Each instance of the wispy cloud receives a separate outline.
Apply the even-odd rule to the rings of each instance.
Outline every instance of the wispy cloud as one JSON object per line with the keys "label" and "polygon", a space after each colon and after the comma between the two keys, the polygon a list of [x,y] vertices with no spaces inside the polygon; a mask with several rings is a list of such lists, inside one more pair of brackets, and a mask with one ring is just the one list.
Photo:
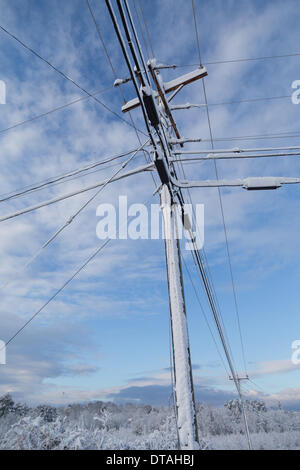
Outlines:
{"label": "wispy cloud", "polygon": [[293,371],[300,370],[300,365],[293,364],[293,362],[289,359],[283,359],[281,360],[275,360],[263,362],[259,365],[257,369],[251,372],[251,376],[255,377],[256,376],[263,376],[271,374],[278,374],[285,373]]}

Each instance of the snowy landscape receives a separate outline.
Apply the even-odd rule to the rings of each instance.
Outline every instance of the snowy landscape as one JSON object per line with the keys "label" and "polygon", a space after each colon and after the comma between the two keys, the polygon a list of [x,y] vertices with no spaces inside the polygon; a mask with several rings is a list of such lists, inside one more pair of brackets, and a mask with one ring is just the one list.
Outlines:
{"label": "snowy landscape", "polygon": [[[73,404],[62,407],[54,407],[43,405],[32,408],[14,402],[9,394],[0,397],[0,449],[27,450],[138,450],[167,450],[178,449],[176,428],[173,408],[131,404],[119,405],[99,401],[86,404]],[[300,450],[300,412],[282,409],[280,404],[275,408],[267,408],[263,401],[255,400],[246,402],[247,413],[253,448],[259,450],[269,450],[281,449]],[[247,443],[244,433],[241,411],[238,401],[232,399],[221,407],[215,408],[203,403],[197,404],[197,416],[201,448],[205,450],[228,450],[247,449]]]}
{"label": "snowy landscape", "polygon": [[0,450],[253,450],[300,450],[300,328],[299,324],[300,286],[300,138],[299,127],[300,93],[299,0],[101,0],[0,0],[0,164]]}

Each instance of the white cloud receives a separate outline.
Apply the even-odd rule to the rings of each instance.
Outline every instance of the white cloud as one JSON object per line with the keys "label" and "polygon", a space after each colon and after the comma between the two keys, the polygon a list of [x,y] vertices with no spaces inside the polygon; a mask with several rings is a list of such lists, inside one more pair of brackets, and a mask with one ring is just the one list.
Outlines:
{"label": "white cloud", "polygon": [[276,374],[289,372],[293,371],[300,370],[300,365],[297,365],[293,364],[291,359],[283,359],[279,360],[276,360],[263,362],[259,364],[259,368],[252,372],[251,371],[251,376],[255,377],[256,376],[263,376],[271,374]]}

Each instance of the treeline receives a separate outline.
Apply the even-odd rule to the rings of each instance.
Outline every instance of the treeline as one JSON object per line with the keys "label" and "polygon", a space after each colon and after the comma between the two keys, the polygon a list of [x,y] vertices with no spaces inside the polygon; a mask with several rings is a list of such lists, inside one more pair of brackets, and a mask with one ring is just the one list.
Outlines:
{"label": "treeline", "polygon": [[[80,403],[59,407],[44,405],[33,407],[14,402],[11,396],[8,394],[0,397],[0,449],[174,449],[178,448],[175,416],[173,407],[127,404],[121,405],[99,401],[84,404]],[[262,400],[245,401],[250,432],[255,443],[255,448],[300,448],[300,412],[283,410],[280,405],[275,408],[268,408]],[[237,400],[231,400],[222,407],[215,408],[203,403],[197,404],[197,419],[202,449],[223,448],[246,448],[247,444],[244,435],[244,428],[240,405]]]}

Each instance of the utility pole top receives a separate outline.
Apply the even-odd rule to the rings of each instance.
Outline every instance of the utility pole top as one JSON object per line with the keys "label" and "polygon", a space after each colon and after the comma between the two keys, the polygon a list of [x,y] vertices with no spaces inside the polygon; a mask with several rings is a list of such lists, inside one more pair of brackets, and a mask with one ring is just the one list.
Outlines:
{"label": "utility pole top", "polygon": [[[203,78],[203,77],[207,76],[207,72],[205,67],[200,67],[195,70],[163,84],[163,88],[164,92],[168,94],[168,93],[193,82]],[[122,106],[122,112],[125,113],[134,109],[140,106],[140,102],[138,98],[134,98]],[[148,61],[147,65],[150,70],[158,70],[155,66],[156,61],[152,59]],[[155,99],[159,96],[159,91],[153,91]]]}
{"label": "utility pole top", "polygon": [[[238,376],[238,375],[235,377],[237,381],[249,380],[249,376],[247,374],[244,376]],[[231,376],[229,376],[229,380],[236,380]]]}

